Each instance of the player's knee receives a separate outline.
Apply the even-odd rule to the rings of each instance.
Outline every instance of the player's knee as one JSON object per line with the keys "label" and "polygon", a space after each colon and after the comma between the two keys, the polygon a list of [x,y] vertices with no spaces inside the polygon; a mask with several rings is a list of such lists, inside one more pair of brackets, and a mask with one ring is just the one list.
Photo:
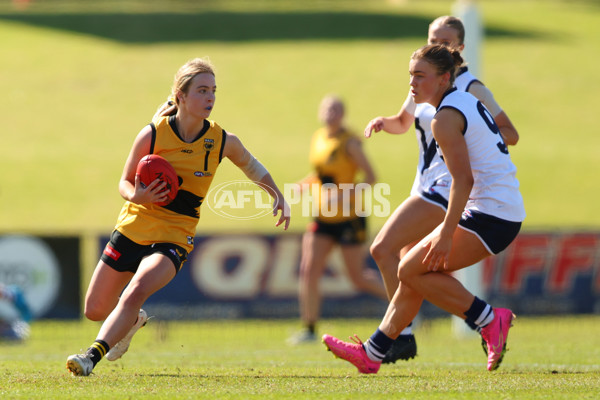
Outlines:
{"label": "player's knee", "polygon": [[304,258],[302,258],[300,262],[299,274],[299,278],[302,279],[308,276],[310,271],[310,265],[309,261]]}
{"label": "player's knee", "polygon": [[388,265],[390,265],[389,262],[385,262],[389,259],[394,256],[393,250],[386,241],[380,240],[375,240],[370,248],[370,253],[373,258],[377,264],[380,270]]}
{"label": "player's knee", "polygon": [[409,284],[412,277],[411,274],[408,273],[407,268],[403,268],[401,264],[397,271],[397,276],[400,282],[407,284]]}
{"label": "player's knee", "polygon": [[415,289],[418,285],[419,282],[418,279],[421,274],[419,271],[412,268],[408,265],[401,262],[398,271],[398,278],[401,283],[411,288]]}
{"label": "player's knee", "polygon": [[111,310],[107,310],[106,307],[102,307],[102,305],[98,303],[90,302],[86,302],[84,310],[84,314],[86,318],[92,321],[102,321],[106,319],[110,313]]}
{"label": "player's knee", "polygon": [[144,303],[151,293],[150,293],[140,284],[130,283],[129,287],[126,290],[122,295],[120,301],[119,301],[122,306],[126,308],[141,308]]}
{"label": "player's knee", "polygon": [[321,269],[319,265],[317,265],[317,260],[303,260],[300,267],[299,276],[300,280],[307,282],[314,282],[320,280],[321,276]]}
{"label": "player's knee", "polygon": [[376,240],[371,244],[370,249],[370,253],[374,260],[377,262],[383,258],[385,254],[385,247],[381,241],[377,240]]}

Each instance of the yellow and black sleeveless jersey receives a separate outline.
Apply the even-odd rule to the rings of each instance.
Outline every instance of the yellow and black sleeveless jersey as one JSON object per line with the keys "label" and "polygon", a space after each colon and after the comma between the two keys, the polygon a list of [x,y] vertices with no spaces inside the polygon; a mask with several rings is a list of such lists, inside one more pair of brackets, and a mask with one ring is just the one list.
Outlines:
{"label": "yellow and black sleeveless jersey", "polygon": [[174,243],[184,248],[189,252],[193,249],[193,239],[199,219],[201,204],[208,191],[218,166],[222,159],[226,133],[215,122],[206,120],[203,128],[196,139],[190,143],[184,142],[179,136],[175,122],[174,116],[156,118],[151,124],[153,133],[150,153],[160,155],[172,164],[179,178],[180,187],[175,199],[168,206],[160,206],[153,204],[140,205],[127,201],[123,206],[116,225],[117,230],[138,244],[147,245],[162,242]]}
{"label": "yellow and black sleeveless jersey", "polygon": [[[320,196],[312,195],[319,198],[319,220],[330,223],[344,221],[350,219],[356,218],[354,206],[354,196],[343,196],[343,190],[338,186],[341,184],[354,184],[356,175],[358,171],[358,167],[347,151],[348,140],[353,139],[360,140],[347,130],[343,130],[334,136],[330,136],[327,128],[323,127],[315,132],[312,139],[309,159],[311,164],[315,168],[321,185],[328,183],[335,184],[338,190],[328,197],[325,192]],[[334,215],[323,215],[323,207],[328,207],[326,204],[333,201],[337,203],[337,213]],[[330,204],[327,210],[333,210],[333,204]],[[347,203],[344,208],[344,203]]]}

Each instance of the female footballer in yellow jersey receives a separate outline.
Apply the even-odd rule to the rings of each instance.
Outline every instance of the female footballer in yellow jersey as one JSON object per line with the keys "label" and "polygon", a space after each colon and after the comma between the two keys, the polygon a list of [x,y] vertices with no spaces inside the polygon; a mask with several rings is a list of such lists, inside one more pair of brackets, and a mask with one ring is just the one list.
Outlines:
{"label": "female footballer in yellow jersey", "polygon": [[[75,376],[87,376],[104,356],[111,361],[118,359],[126,352],[135,332],[145,324],[148,318],[141,308],[147,298],[172,280],[193,248],[193,239],[200,212],[200,206],[221,160],[227,157],[251,179],[261,183],[274,199],[273,215],[281,214],[276,224],[287,229],[290,221],[289,209],[280,191],[268,172],[243,145],[237,136],[227,132],[208,119],[215,103],[216,82],[213,68],[207,60],[196,58],[183,65],[176,74],[170,100],[159,108],[151,124],[144,127],[136,138],[125,165],[118,190],[126,201],[121,211],[114,231],[93,274],[85,300],[85,317],[95,321],[104,320],[96,339],[85,353],[70,355],[67,360],[67,368]],[[151,153],[161,155],[173,165],[181,181],[180,188],[174,201],[165,207],[154,204],[166,200],[165,184],[156,180],[146,187],[142,186],[136,173],[137,164],[143,156]]]}
{"label": "female footballer in yellow jersey", "polygon": [[150,153],[161,155],[172,164],[181,180],[180,188],[174,201],[164,207],[153,204],[137,204],[128,200],[124,205],[116,226],[117,231],[139,244],[148,245],[157,242],[170,242],[181,246],[189,253],[193,247],[193,239],[200,212],[200,206],[207,193],[223,154],[227,133],[213,121],[205,120],[196,140],[191,143],[185,143],[179,137],[175,115],[156,118],[151,124],[152,134]]}
{"label": "female footballer in yellow jersey", "polygon": [[[344,200],[341,184],[354,184],[355,177],[360,168],[350,153],[353,149],[348,150],[349,147],[355,147],[359,145],[358,138],[342,126],[333,135],[329,126],[324,126],[315,132],[312,139],[309,159],[311,164],[315,168],[316,180],[320,185],[332,184],[331,190],[320,190],[317,207],[319,213],[317,220],[326,223],[334,223],[356,219],[355,200],[354,195]],[[343,207],[345,202],[350,205],[344,213]]]}
{"label": "female footballer in yellow jersey", "polygon": [[[375,183],[375,174],[362,149],[360,140],[346,129],[343,124],[344,106],[341,100],[333,96],[327,96],[322,100],[319,110],[319,116],[323,126],[315,132],[311,144],[310,161],[315,171],[300,183],[316,183],[319,190],[312,194],[319,199],[318,206],[319,212],[303,236],[300,276],[299,300],[303,330],[290,338],[290,343],[294,344],[316,340],[316,324],[320,314],[321,297],[319,287],[319,281],[326,267],[327,257],[336,245],[340,245],[345,264],[352,282],[358,290],[373,294],[383,299],[387,299],[383,284],[377,272],[367,268],[364,264],[365,254],[364,243],[366,239],[366,218],[357,216],[355,205],[355,192],[349,187],[354,185],[358,172],[363,170],[366,184]],[[320,190],[327,186],[330,190]]]}

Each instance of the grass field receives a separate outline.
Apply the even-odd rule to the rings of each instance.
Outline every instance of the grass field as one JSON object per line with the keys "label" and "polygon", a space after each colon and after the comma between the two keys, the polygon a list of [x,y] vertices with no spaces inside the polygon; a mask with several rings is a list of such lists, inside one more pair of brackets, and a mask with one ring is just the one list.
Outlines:
{"label": "grass field", "polygon": [[[26,10],[15,9],[11,1],[0,1],[0,43],[3,55],[0,67],[0,109],[4,110],[0,138],[0,234],[19,232],[83,234],[87,239],[111,231],[122,202],[116,188],[124,161],[134,137],[169,93],[172,77],[179,66],[192,57],[208,55],[217,67],[218,99],[212,118],[237,135],[272,172],[277,183],[295,182],[308,172],[309,137],[318,126],[316,108],[322,96],[335,91],[347,101],[349,125],[359,132],[372,117],[397,113],[408,89],[407,62],[412,51],[424,43],[428,23],[437,16],[451,13],[452,0],[201,0],[100,0],[96,1],[34,0]],[[535,318],[520,316],[509,338],[510,350],[500,371],[487,373],[478,340],[455,340],[448,320],[424,321],[417,329],[420,355],[413,361],[383,368],[377,376],[360,376],[351,365],[333,358],[321,344],[290,348],[284,341],[297,326],[297,321],[224,321],[177,323],[154,320],[137,335],[130,352],[120,362],[103,361],[89,379],[73,379],[63,367],[67,355],[86,348],[94,338],[99,325],[86,321],[33,323],[31,340],[19,345],[0,343],[0,398],[182,398],[467,399],[591,399],[600,398],[600,320],[599,316]],[[482,56],[483,79],[519,129],[522,140],[512,151],[528,213],[523,230],[599,229],[600,215],[597,211],[600,137],[596,132],[600,7],[595,0],[479,0],[487,34]],[[391,184],[390,204],[397,205],[408,194],[416,166],[417,146],[412,131],[403,137],[378,135],[364,144],[381,181]],[[270,218],[246,222],[225,220],[205,210],[199,228],[203,234],[225,231],[274,232]],[[379,321],[323,321],[320,331],[344,337],[356,332],[366,340]],[[223,164],[213,184],[244,177],[229,162]],[[302,231],[307,221],[295,208],[291,230]],[[96,249],[87,248],[85,255],[86,277],[95,262]],[[370,218],[371,233],[376,232],[386,218]]]}
{"label": "grass field", "polygon": [[[597,330],[600,320],[598,316],[543,318],[519,317],[509,335],[509,350],[500,369],[494,372],[485,371],[485,358],[477,339],[454,339],[449,321],[445,319],[425,321],[417,327],[418,355],[414,360],[383,367],[377,375],[362,376],[349,363],[336,359],[319,343],[293,347],[286,345],[285,340],[297,326],[297,321],[222,321],[183,323],[151,321],[136,336],[128,353],[120,360],[113,363],[103,360],[89,378],[75,378],[67,374],[64,365],[67,355],[87,347],[95,336],[98,324],[90,322],[41,322],[34,324],[31,339],[22,345],[0,344],[0,397],[4,399],[29,398],[69,398],[104,399],[129,398],[183,399],[204,398],[228,399],[267,398],[303,399],[308,398],[331,399],[377,399],[392,398],[425,399],[596,399],[600,396],[600,341]],[[374,320],[328,320],[321,323],[321,331],[341,337],[356,333],[365,340],[379,323]]]}
{"label": "grass field", "polygon": [[[397,113],[408,87],[407,61],[413,50],[424,43],[428,24],[437,15],[451,13],[452,1],[371,0],[307,1],[294,0],[220,1],[86,1],[48,0],[31,2],[27,11],[14,10],[11,2],[0,3],[0,38],[3,54],[0,77],[0,108],[4,110],[0,164],[0,229],[4,231],[107,233],[113,226],[122,201],[117,191],[118,179],[133,137],[149,120],[158,105],[167,97],[175,69],[194,56],[209,56],[217,67],[218,99],[212,117],[230,131],[240,135],[246,145],[263,161],[279,184],[297,181],[309,171],[307,156],[310,136],[317,127],[316,108],[322,95],[335,91],[347,101],[349,125],[360,131],[373,116]],[[596,229],[600,224],[597,208],[600,135],[595,134],[596,98],[600,90],[600,81],[595,79],[600,30],[600,8],[595,1],[498,1],[479,0],[487,34],[482,54],[482,77],[522,134],[520,144],[512,150],[528,212],[524,229]],[[412,131],[403,137],[380,135],[364,144],[381,181],[391,185],[390,203],[394,206],[407,196],[416,166],[417,146]],[[204,231],[273,231],[270,217],[243,223],[225,220],[205,210],[199,227]],[[230,163],[224,162],[213,184],[244,177]],[[306,221],[295,208],[292,229],[302,231]],[[371,218],[371,232],[376,232],[386,218]]]}

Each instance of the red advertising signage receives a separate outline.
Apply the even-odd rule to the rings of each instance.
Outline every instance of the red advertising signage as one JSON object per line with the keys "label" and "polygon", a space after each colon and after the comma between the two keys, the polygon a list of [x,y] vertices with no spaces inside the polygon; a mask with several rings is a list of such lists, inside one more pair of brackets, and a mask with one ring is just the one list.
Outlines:
{"label": "red advertising signage", "polygon": [[487,259],[484,263],[484,288],[492,302],[494,298],[522,313],[589,313],[600,312],[600,233],[578,232],[560,232],[556,233],[523,233],[501,254]]}

